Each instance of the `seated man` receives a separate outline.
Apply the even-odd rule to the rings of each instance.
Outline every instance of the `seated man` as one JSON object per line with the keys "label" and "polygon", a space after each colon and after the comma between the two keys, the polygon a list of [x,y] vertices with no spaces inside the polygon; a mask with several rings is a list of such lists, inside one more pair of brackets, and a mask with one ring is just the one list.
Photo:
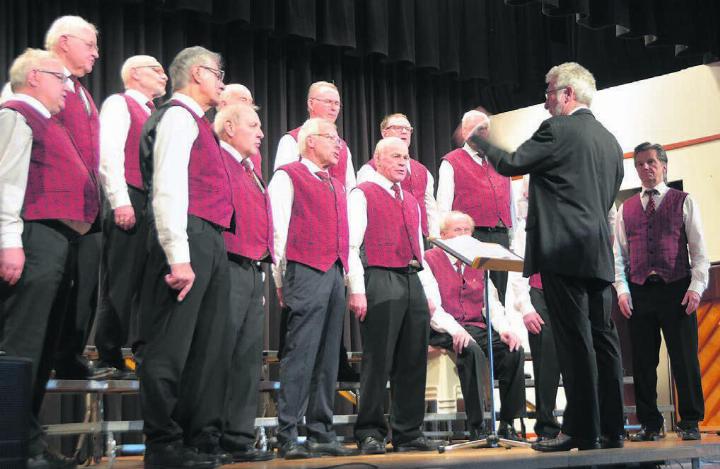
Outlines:
{"label": "seated man", "polygon": [[[481,395],[489,383],[484,380],[485,352],[487,348],[487,328],[484,310],[484,271],[469,268],[437,247],[424,253],[429,269],[421,272],[421,276],[433,276],[438,286],[437,291],[426,287],[433,284],[432,280],[423,282],[427,296],[436,306],[431,321],[430,345],[454,351],[457,355],[456,363],[463,393],[471,439],[480,439],[485,432],[483,423],[484,417]],[[500,385],[501,412],[498,436],[506,439],[521,440],[513,426],[513,420],[523,415],[525,396],[523,363],[524,353],[518,336],[511,331],[495,288],[491,281],[489,296],[492,310],[494,370]],[[475,226],[474,221],[468,214],[452,210],[443,216],[440,226],[440,239],[448,239],[463,235],[471,235]]]}

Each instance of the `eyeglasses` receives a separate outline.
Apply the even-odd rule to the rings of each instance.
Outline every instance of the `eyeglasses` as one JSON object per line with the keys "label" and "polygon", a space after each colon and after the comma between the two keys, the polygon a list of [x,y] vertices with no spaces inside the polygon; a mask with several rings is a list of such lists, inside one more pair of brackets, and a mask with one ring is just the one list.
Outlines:
{"label": "eyeglasses", "polygon": [[223,81],[225,75],[225,71],[224,70],[216,69],[206,66],[202,65],[198,66],[207,70],[214,74],[217,79],[221,81]]}
{"label": "eyeglasses", "polygon": [[62,84],[66,83],[69,79],[69,77],[65,75],[65,74],[61,72],[57,72],[46,70],[37,69],[34,71],[41,73],[43,73],[51,75],[58,79]]}
{"label": "eyeglasses", "polygon": [[320,98],[316,98],[312,97],[309,99],[319,101],[325,104],[330,106],[334,106],[339,108],[343,106],[342,105],[340,101],[330,99]]}
{"label": "eyeglasses", "polygon": [[134,69],[149,68],[159,75],[163,75],[166,73],[165,72],[162,66],[158,65],[143,65],[141,66],[136,66],[132,68]]}
{"label": "eyeglasses", "polygon": [[327,133],[323,134],[317,133],[319,134],[310,134],[312,135],[319,136],[327,139],[330,140],[337,145],[341,144],[342,140],[339,136],[331,134],[327,134]]}
{"label": "eyeglasses", "polygon": [[567,86],[562,86],[564,87],[559,87],[554,89],[548,90],[546,90],[544,94],[546,99],[553,93],[563,90],[567,88]]}
{"label": "eyeglasses", "polygon": [[412,133],[414,129],[410,126],[396,125],[390,125],[385,128],[385,130],[388,130],[398,132],[405,132]]}
{"label": "eyeglasses", "polygon": [[75,38],[79,40],[86,45],[86,46],[89,50],[93,50],[99,53],[99,48],[97,42],[87,41],[75,35],[69,34],[65,34],[65,36]]}

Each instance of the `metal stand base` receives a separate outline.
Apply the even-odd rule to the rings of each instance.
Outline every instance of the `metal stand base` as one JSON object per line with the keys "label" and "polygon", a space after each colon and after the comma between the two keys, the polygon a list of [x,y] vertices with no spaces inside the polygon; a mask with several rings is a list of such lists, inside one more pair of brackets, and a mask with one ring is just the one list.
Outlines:
{"label": "metal stand base", "polygon": [[438,453],[444,453],[448,451],[471,448],[496,448],[503,447],[507,449],[514,447],[530,447],[532,443],[528,442],[499,438],[495,432],[494,432],[483,439],[469,441],[446,446],[442,446],[438,447]]}

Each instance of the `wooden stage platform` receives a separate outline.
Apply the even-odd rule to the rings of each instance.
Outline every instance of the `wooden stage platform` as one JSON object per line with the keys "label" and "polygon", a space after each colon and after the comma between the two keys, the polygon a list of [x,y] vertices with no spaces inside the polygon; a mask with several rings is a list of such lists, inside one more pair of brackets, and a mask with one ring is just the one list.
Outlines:
{"label": "wooden stage platform", "polygon": [[[396,468],[467,468],[530,469],[614,465],[618,465],[656,461],[674,468],[691,468],[700,467],[700,461],[720,461],[720,436],[713,434],[704,434],[701,441],[681,441],[672,432],[664,439],[657,442],[635,443],[626,442],[625,448],[553,453],[540,453],[528,448],[465,449],[441,454],[434,452],[391,453],[380,455],[334,458],[327,457],[304,460],[286,461],[282,459],[258,463],[247,463],[224,466],[222,468],[251,468],[266,469],[285,468],[316,469],[341,467],[345,469]],[[142,469],[143,465],[140,457],[130,457],[117,459],[112,467],[116,469]],[[720,463],[702,464],[703,469],[720,468]],[[108,464],[102,464],[96,468],[107,468]]]}

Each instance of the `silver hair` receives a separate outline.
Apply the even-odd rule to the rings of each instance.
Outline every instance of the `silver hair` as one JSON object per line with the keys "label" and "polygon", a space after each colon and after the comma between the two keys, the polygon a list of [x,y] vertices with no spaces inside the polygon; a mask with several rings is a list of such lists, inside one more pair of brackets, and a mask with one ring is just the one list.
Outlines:
{"label": "silver hair", "polygon": [[217,135],[221,137],[225,135],[225,131],[224,126],[225,122],[231,121],[238,124],[241,116],[247,113],[254,113],[256,112],[253,106],[243,103],[236,103],[234,104],[230,104],[224,107],[217,113],[213,123],[213,127]]}
{"label": "silver hair", "polygon": [[185,88],[189,83],[191,68],[195,66],[204,64],[209,60],[217,63],[217,67],[222,67],[222,57],[218,54],[200,46],[192,46],[184,49],[177,54],[170,65],[168,72],[172,85],[173,92]]}
{"label": "silver hair", "polygon": [[441,232],[445,231],[450,223],[454,220],[463,219],[468,221],[473,228],[476,225],[472,217],[466,213],[459,211],[449,211],[444,214],[441,218],[440,225],[440,230]]}
{"label": "silver hair", "polygon": [[483,117],[488,120],[488,128],[490,124],[490,120],[489,116],[482,112],[475,110],[470,110],[465,113],[462,118],[461,123],[464,128],[470,120],[477,119]]}
{"label": "silver hair", "polygon": [[546,83],[555,82],[554,89],[560,89],[568,86],[572,87],[575,92],[576,100],[581,103],[590,106],[596,91],[596,82],[592,73],[582,66],[574,62],[567,62],[551,68],[546,75]]}
{"label": "silver hair", "polygon": [[147,55],[136,55],[128,58],[124,63],[121,68],[121,77],[123,84],[127,86],[129,81],[131,77],[131,69],[141,66],[145,66],[156,65],[161,66],[155,57]]}
{"label": "silver hair", "polygon": [[11,89],[15,92],[27,83],[27,78],[29,73],[33,68],[37,67],[43,62],[51,60],[59,61],[56,55],[51,52],[45,50],[28,48],[12,62],[9,72],[9,76]]}
{"label": "silver hair", "polygon": [[407,146],[400,138],[396,137],[386,137],[380,140],[379,140],[376,146],[373,154],[373,158],[377,159],[389,146],[394,145],[400,145],[404,148],[407,148]]}
{"label": "silver hair", "polygon": [[88,29],[96,35],[98,34],[96,27],[81,17],[68,15],[57,18],[51,25],[46,33],[45,40],[45,49],[50,51],[55,47],[60,37],[64,35],[73,33],[84,29]]}
{"label": "silver hair", "polygon": [[323,126],[329,126],[336,129],[336,125],[322,118],[311,118],[306,120],[300,129],[298,136],[298,143],[299,153],[304,156],[307,151],[307,137],[311,135],[318,134]]}

